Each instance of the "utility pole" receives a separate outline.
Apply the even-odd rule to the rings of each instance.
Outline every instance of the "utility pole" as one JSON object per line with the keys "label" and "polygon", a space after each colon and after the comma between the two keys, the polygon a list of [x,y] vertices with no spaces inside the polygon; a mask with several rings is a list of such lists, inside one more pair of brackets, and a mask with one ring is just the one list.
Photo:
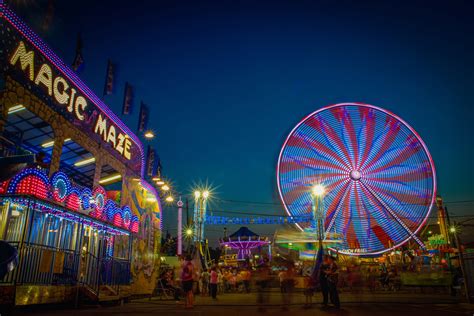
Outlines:
{"label": "utility pole", "polygon": [[458,251],[459,262],[464,281],[464,285],[466,298],[469,304],[473,303],[472,302],[470,294],[470,287],[471,285],[467,275],[466,274],[464,263],[464,259],[463,250],[461,249],[462,245],[460,241],[456,227],[456,222],[454,222],[454,226],[452,231],[457,245]]}
{"label": "utility pole", "polygon": [[190,224],[189,219],[189,207],[188,198],[186,198],[186,220],[187,226],[188,228]]}

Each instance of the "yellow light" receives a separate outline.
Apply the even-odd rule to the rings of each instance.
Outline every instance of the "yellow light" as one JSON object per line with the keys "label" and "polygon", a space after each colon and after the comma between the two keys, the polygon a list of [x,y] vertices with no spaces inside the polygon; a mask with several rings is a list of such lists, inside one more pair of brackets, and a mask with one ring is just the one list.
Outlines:
{"label": "yellow light", "polygon": [[290,242],[287,244],[290,246],[294,245]]}
{"label": "yellow light", "polygon": [[169,191],[170,189],[171,188],[167,185],[164,185],[160,188],[164,191]]}
{"label": "yellow light", "polygon": [[115,174],[104,178],[99,181],[100,184],[105,184],[122,178],[121,174]]}
{"label": "yellow light", "polygon": [[163,185],[166,183],[163,181],[156,181],[156,184],[159,186]]}
{"label": "yellow light", "polygon": [[159,181],[162,180],[158,177],[153,177],[152,180],[155,181]]}
{"label": "yellow light", "polygon": [[450,229],[451,234],[452,233],[455,233],[456,231],[456,227],[452,226]]}
{"label": "yellow light", "polygon": [[210,194],[209,191],[208,192],[207,190],[203,192],[203,198],[206,199],[208,198]]}
{"label": "yellow light", "polygon": [[171,196],[168,196],[164,199],[168,202],[173,202],[174,200],[174,198],[170,195]]}
{"label": "yellow light", "polygon": [[[47,142],[42,144],[41,146],[44,148],[52,147],[54,144],[54,140]],[[71,141],[71,138],[68,138],[64,139],[64,142],[67,142]]]}
{"label": "yellow light", "polygon": [[312,194],[317,197],[324,195],[325,191],[324,185],[318,184],[314,186],[313,186],[312,190]]}
{"label": "yellow light", "polygon": [[196,191],[194,192],[194,196],[196,199],[200,198],[201,194],[201,192],[200,191]]}
{"label": "yellow light", "polygon": [[151,139],[155,137],[153,136],[155,136],[153,132],[149,130],[150,131],[147,131],[144,133],[144,137],[148,139]]}
{"label": "yellow light", "polygon": [[187,236],[191,236],[193,233],[192,229],[187,229],[185,233],[186,233]]}
{"label": "yellow light", "polygon": [[156,202],[156,198],[154,197],[147,197],[146,201],[147,199],[147,202]]}
{"label": "yellow light", "polygon": [[22,105],[15,105],[17,106],[10,107],[8,110],[8,114],[12,114],[23,110],[26,108]]}
{"label": "yellow light", "polygon": [[80,161],[75,162],[74,165],[75,167],[79,167],[90,164],[96,161],[95,157],[91,157]]}

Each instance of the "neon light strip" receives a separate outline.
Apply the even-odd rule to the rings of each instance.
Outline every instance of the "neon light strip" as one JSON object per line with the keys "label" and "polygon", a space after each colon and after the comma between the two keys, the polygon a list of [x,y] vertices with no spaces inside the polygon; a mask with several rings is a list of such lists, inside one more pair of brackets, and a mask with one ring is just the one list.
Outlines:
{"label": "neon light strip", "polygon": [[40,208],[42,211],[58,217],[83,223],[93,227],[101,227],[102,230],[111,232],[117,234],[123,234],[130,235],[130,232],[119,228],[114,228],[104,223],[95,220],[78,213],[72,213],[60,208],[46,202],[42,201],[29,197],[5,197],[5,200],[10,201],[10,203],[20,204],[24,207],[28,207],[32,201],[35,208],[36,207]]}
{"label": "neon light strip", "polygon": [[90,157],[92,158],[88,158],[80,161],[75,162],[74,165],[75,167],[79,167],[93,163],[96,161],[95,157]]}
{"label": "neon light strip", "polygon": [[12,114],[23,110],[26,108],[22,105],[15,105],[17,106],[10,107],[8,110],[8,114]]}
{"label": "neon light strip", "polygon": [[143,147],[141,142],[137,136],[109,109],[107,105],[103,102],[82,81],[50,48],[12,11],[6,6],[8,5],[2,3],[0,6],[0,14],[19,32],[34,46],[66,77],[75,84],[78,89],[85,95],[112,121],[127,134],[130,136],[139,149],[141,158],[141,176],[144,177],[145,171],[145,157]]}

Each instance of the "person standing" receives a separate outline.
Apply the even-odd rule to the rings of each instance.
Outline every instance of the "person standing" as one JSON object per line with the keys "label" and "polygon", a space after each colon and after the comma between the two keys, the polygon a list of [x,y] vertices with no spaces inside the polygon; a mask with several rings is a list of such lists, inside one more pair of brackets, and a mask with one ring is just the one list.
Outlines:
{"label": "person standing", "polygon": [[332,304],[338,309],[340,308],[340,304],[339,297],[337,289],[338,277],[338,267],[336,263],[335,262],[335,258],[331,256],[328,256],[327,262],[328,262],[326,270],[326,274],[328,290],[330,299]]}
{"label": "person standing", "polygon": [[207,269],[204,269],[200,276],[201,284],[201,295],[203,296],[207,296],[209,293],[209,271],[208,273]]}
{"label": "person standing", "polygon": [[212,299],[217,300],[217,295],[218,277],[217,269],[214,265],[211,269],[210,276],[210,292]]}
{"label": "person standing", "polygon": [[192,257],[189,255],[187,255],[182,270],[181,276],[182,286],[185,297],[185,308],[193,308],[194,300],[193,290],[194,274],[194,267],[191,261],[192,261]]}
{"label": "person standing", "polygon": [[219,268],[218,273],[218,294],[223,294],[225,290],[224,277],[224,276],[221,270]]}
{"label": "person standing", "polygon": [[249,269],[248,268],[244,268],[246,269],[242,270],[242,278],[244,286],[244,289],[246,293],[250,293],[250,287],[251,273]]}

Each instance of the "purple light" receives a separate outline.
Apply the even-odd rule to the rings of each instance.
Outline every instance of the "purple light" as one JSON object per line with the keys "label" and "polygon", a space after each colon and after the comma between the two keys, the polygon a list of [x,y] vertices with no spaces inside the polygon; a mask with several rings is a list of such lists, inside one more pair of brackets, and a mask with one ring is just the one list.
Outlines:
{"label": "purple light", "polygon": [[246,239],[239,237],[235,238],[225,238],[220,240],[220,245],[239,250],[237,256],[238,260],[243,260],[250,256],[251,250],[262,246],[270,244],[269,240],[265,237],[266,238],[258,237],[257,239],[251,238]]}

